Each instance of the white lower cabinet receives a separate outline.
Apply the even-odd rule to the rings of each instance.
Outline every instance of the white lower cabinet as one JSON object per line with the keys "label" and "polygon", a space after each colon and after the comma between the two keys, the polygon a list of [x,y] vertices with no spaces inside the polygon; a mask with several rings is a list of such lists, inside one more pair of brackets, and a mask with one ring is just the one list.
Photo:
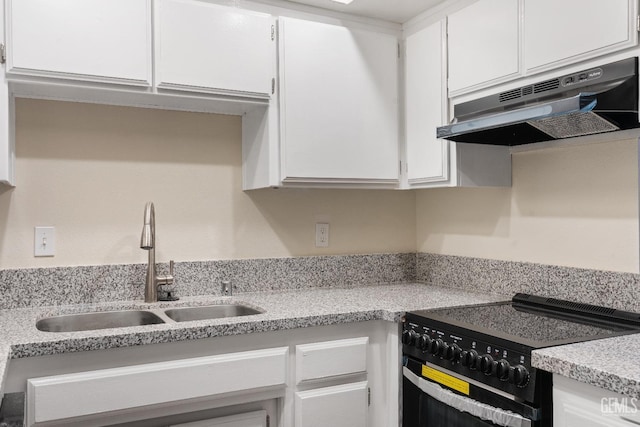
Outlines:
{"label": "white lower cabinet", "polygon": [[[366,427],[368,416],[368,399],[369,389],[367,379],[367,354],[369,341],[368,337],[359,337],[355,338],[312,343],[296,346],[296,381],[299,390],[295,393],[295,427],[319,427],[323,426],[342,427]],[[328,386],[337,382],[341,384]],[[356,378],[362,380],[353,382]]]}
{"label": "white lower cabinet", "polygon": [[553,376],[553,427],[632,427],[640,425],[640,401],[635,398],[628,397],[557,375]]}
{"label": "white lower cabinet", "polygon": [[263,427],[267,425],[281,427],[382,427],[397,426],[399,421],[400,353],[397,322],[373,321],[196,340],[12,360],[7,373],[4,393],[26,392],[26,426],[97,426],[116,425],[142,427],[153,426],[198,427]]}
{"label": "white lower cabinet", "polygon": [[288,356],[288,347],[269,349],[122,367],[30,379],[27,386],[27,425],[37,425],[76,419],[80,417],[101,419],[115,412],[191,399],[216,396],[221,397],[235,393],[259,391],[266,388],[284,388],[286,384]]}

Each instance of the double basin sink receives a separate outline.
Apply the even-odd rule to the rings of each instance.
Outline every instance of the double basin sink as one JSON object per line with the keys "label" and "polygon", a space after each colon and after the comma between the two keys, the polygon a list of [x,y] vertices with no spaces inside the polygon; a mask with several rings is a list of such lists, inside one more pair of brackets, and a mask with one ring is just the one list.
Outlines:
{"label": "double basin sink", "polygon": [[62,315],[44,318],[36,321],[36,328],[41,331],[50,332],[74,332],[101,329],[137,326],[167,323],[165,316],[169,321],[180,322],[202,320],[251,315],[263,313],[265,311],[240,304],[217,304],[206,306],[171,308],[160,310],[129,310],[98,312]]}

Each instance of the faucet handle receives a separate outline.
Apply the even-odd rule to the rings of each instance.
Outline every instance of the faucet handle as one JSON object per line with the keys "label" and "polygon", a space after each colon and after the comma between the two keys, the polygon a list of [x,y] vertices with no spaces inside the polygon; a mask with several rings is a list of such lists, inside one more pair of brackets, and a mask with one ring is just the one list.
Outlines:
{"label": "faucet handle", "polygon": [[169,274],[156,276],[155,280],[156,286],[169,285],[173,285],[174,283],[174,262],[172,259],[169,263]]}

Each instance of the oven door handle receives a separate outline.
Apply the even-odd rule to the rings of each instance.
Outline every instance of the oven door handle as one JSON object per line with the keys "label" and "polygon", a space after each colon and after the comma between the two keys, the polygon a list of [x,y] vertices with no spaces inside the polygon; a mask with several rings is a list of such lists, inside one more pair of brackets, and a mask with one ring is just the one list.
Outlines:
{"label": "oven door handle", "polygon": [[406,378],[423,392],[433,398],[453,408],[462,412],[466,412],[476,417],[490,421],[495,424],[504,427],[531,427],[532,421],[518,414],[482,403],[467,397],[456,394],[440,386],[417,375],[406,367],[403,367],[403,374]]}

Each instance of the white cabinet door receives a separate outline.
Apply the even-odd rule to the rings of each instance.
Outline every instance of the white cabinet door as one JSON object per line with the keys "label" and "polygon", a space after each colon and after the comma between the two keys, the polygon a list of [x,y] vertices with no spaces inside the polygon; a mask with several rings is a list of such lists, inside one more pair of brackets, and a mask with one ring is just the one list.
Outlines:
{"label": "white cabinet door", "polygon": [[367,381],[317,389],[295,393],[295,427],[367,427],[368,394]]}
{"label": "white cabinet door", "polygon": [[519,2],[515,0],[480,0],[448,17],[449,92],[451,97],[464,92],[504,81],[518,75],[520,71],[519,62]]}
{"label": "white cabinet door", "polygon": [[445,122],[446,93],[443,89],[446,74],[443,47],[443,34],[446,24],[444,20],[407,37],[405,67],[406,78],[405,105],[407,173],[409,185],[446,181],[449,177],[449,141],[436,138],[436,128]]}
{"label": "white cabinet door", "polygon": [[635,5],[638,0],[610,0],[606,1],[596,0],[524,0],[524,40],[525,66],[528,71],[544,68],[545,69],[589,58],[636,44],[637,36],[635,29]]}
{"label": "white cabinet door", "polygon": [[7,13],[8,73],[16,75],[30,75],[103,82],[117,82],[134,85],[151,86],[151,66],[152,43],[151,18],[151,0],[7,0]]}
{"label": "white cabinet door", "polygon": [[436,138],[436,128],[446,122],[447,95],[444,89],[446,72],[446,58],[443,37],[445,21],[430,26],[414,34],[409,35],[406,40],[406,82],[405,99],[407,184],[411,188],[421,188],[441,186],[462,186],[466,187],[489,186],[511,186],[511,159],[509,147],[471,144],[459,144]]}
{"label": "white cabinet door", "polygon": [[367,183],[394,185],[398,183],[399,173],[398,132],[398,40],[393,35],[289,18],[281,18],[280,46],[281,142],[283,164],[281,172],[284,183],[303,183],[358,184]]}
{"label": "white cabinet door", "polygon": [[192,0],[158,0],[156,11],[156,83],[159,88],[170,88],[202,92],[231,93],[268,98],[271,94],[272,80],[275,76],[275,22],[270,15]]}
{"label": "white cabinet door", "polygon": [[554,385],[553,392],[553,423],[555,427],[631,427],[640,425],[640,418],[637,400],[557,375],[554,375],[553,380]]}

